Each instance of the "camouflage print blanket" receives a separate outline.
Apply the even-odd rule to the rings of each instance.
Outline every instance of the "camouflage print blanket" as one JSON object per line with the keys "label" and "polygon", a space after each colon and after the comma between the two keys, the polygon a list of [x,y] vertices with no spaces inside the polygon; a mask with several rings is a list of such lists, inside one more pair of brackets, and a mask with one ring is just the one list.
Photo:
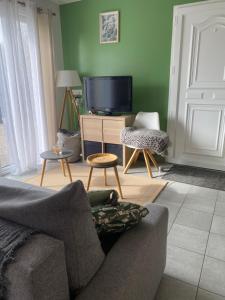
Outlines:
{"label": "camouflage print blanket", "polygon": [[117,202],[119,203],[115,206],[110,205],[112,204],[108,204],[100,206],[92,207],[92,213],[94,222],[99,236],[101,236],[112,233],[120,233],[124,232],[137,225],[141,220],[144,217],[149,213],[148,209],[139,205],[131,203],[125,202]]}

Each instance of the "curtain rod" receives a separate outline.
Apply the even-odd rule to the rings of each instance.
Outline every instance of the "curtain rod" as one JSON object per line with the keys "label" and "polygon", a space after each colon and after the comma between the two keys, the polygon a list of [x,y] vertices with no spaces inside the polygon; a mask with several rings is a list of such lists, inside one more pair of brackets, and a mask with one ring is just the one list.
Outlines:
{"label": "curtain rod", "polygon": [[[26,3],[21,1],[18,1],[16,2],[24,7],[26,6]],[[38,7],[37,9],[38,13],[43,13],[44,10],[42,8]],[[56,13],[51,12],[52,15],[55,16],[56,16]]]}

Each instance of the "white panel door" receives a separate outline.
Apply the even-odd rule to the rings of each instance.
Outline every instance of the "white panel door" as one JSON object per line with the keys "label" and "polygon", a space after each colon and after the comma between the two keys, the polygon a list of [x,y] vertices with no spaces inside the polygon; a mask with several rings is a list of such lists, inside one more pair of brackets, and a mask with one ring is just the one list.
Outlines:
{"label": "white panel door", "polygon": [[224,147],[225,121],[225,1],[204,1],[199,3],[175,7],[174,12],[173,42],[172,51],[170,83],[170,92],[168,122],[168,132],[170,136],[171,146],[169,149],[169,161],[181,164],[194,165],[210,168],[225,170],[225,151]]}

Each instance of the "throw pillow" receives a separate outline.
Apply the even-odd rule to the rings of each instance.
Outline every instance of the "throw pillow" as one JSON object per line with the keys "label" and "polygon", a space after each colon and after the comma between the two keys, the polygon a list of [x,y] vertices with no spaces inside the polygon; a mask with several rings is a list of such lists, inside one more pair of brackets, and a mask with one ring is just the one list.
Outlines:
{"label": "throw pillow", "polygon": [[53,193],[46,190],[30,187],[26,188],[23,184],[21,188],[19,183],[12,182],[12,187],[10,187],[10,182],[6,185],[4,180],[2,185],[0,179],[0,217],[41,231],[57,239],[64,241],[65,247],[65,253],[69,283],[71,290],[77,290],[86,285],[94,275],[101,265],[104,259],[104,255],[93,222],[90,206],[87,195],[82,182],[78,181],[70,184],[57,193]]}
{"label": "throw pillow", "polygon": [[91,207],[101,206],[104,205],[109,204],[113,206],[117,205],[118,203],[119,196],[117,191],[112,189],[108,190],[105,190],[91,191],[87,193]]}

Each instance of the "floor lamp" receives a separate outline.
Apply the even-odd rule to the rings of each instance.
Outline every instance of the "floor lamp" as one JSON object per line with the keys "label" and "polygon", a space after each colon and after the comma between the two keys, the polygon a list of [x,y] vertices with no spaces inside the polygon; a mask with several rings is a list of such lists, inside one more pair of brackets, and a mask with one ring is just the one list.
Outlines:
{"label": "floor lamp", "polygon": [[64,87],[65,89],[65,93],[62,108],[59,126],[59,129],[61,129],[65,111],[65,109],[67,101],[69,101],[71,109],[71,113],[70,118],[72,122],[73,119],[73,115],[74,111],[77,115],[78,121],[78,125],[80,128],[80,118],[79,109],[77,105],[76,100],[72,92],[72,87],[81,87],[81,81],[77,71],[73,70],[63,70],[57,72],[57,76],[56,83],[57,87]]}

